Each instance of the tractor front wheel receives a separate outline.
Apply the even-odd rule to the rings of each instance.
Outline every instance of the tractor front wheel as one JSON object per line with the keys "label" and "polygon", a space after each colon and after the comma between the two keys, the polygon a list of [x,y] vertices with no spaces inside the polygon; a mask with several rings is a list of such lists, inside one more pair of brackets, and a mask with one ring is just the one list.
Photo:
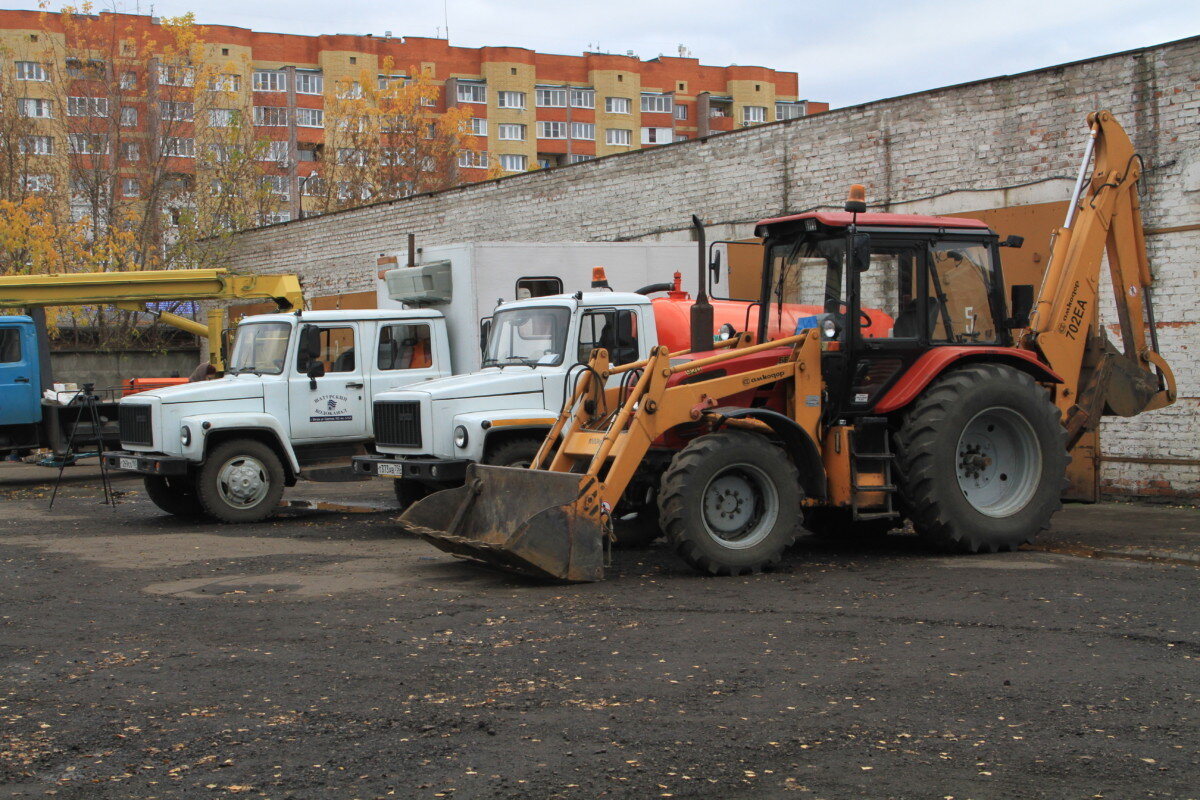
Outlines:
{"label": "tractor front wheel", "polygon": [[900,496],[918,534],[948,550],[968,553],[1007,551],[1029,541],[1049,525],[1052,515],[1060,508],[1069,457],[1065,448],[1066,432],[1046,390],[1025,373],[1003,364],[978,364],[951,371],[931,384],[909,410],[896,437]]}
{"label": "tractor front wheel", "polygon": [[677,553],[696,570],[713,575],[735,575],[758,572],[777,563],[798,535],[802,494],[796,468],[782,450],[759,435],[735,431],[724,431],[698,437],[675,455],[661,482],[659,505],[661,527]]}

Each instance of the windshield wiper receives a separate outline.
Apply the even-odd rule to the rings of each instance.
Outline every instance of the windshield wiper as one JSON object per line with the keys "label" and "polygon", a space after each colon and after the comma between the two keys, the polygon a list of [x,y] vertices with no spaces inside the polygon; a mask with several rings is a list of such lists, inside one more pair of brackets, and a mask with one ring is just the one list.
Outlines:
{"label": "windshield wiper", "polygon": [[504,358],[503,361],[506,364],[511,363],[515,363],[533,368],[537,366],[537,361],[526,357],[512,355]]}

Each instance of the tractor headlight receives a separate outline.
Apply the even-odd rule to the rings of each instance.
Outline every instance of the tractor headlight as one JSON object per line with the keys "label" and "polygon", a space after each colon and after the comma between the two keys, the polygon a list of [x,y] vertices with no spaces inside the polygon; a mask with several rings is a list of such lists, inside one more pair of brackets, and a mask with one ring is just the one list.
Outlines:
{"label": "tractor headlight", "polygon": [[192,434],[190,428],[186,425],[182,425],[180,431],[180,440],[183,446],[186,447],[190,446],[192,439]]}
{"label": "tractor headlight", "polygon": [[453,439],[455,446],[461,449],[466,447],[469,440],[467,429],[464,426],[460,425],[454,429]]}
{"label": "tractor headlight", "polygon": [[833,340],[837,338],[839,331],[836,320],[831,317],[827,317],[821,321],[820,326],[822,337],[827,340]]}

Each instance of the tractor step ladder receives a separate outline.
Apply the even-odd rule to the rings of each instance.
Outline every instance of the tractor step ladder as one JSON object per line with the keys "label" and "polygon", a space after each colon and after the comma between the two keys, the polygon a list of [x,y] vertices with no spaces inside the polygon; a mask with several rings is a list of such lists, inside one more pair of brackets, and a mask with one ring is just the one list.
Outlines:
{"label": "tractor step ladder", "polygon": [[[891,450],[887,419],[883,417],[863,417],[849,436],[851,481],[852,493],[851,502],[852,520],[859,521],[894,518],[900,516],[893,506],[893,499],[897,491],[892,475],[894,454]],[[862,461],[877,464],[879,468],[867,470],[872,473],[881,472],[883,477],[882,485],[859,484],[859,466]],[[886,504],[883,509],[861,510],[859,504],[860,493],[884,493]]]}

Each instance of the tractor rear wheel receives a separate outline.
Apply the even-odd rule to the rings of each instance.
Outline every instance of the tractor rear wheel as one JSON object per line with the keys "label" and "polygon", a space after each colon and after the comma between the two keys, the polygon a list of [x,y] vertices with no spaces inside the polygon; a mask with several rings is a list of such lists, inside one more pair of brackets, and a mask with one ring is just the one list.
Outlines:
{"label": "tractor rear wheel", "polygon": [[1024,372],[1001,364],[976,364],[949,372],[930,385],[907,414],[896,436],[898,482],[902,501],[917,533],[947,550],[970,553],[1008,551],[1034,539],[1061,506],[1060,496],[1066,483],[1066,432],[1049,394]]}
{"label": "tractor rear wheel", "polygon": [[677,553],[696,570],[713,575],[735,575],[758,572],[777,563],[798,535],[802,492],[795,466],[781,449],[760,436],[738,431],[724,431],[698,437],[677,453],[662,478],[659,497],[660,525]]}

